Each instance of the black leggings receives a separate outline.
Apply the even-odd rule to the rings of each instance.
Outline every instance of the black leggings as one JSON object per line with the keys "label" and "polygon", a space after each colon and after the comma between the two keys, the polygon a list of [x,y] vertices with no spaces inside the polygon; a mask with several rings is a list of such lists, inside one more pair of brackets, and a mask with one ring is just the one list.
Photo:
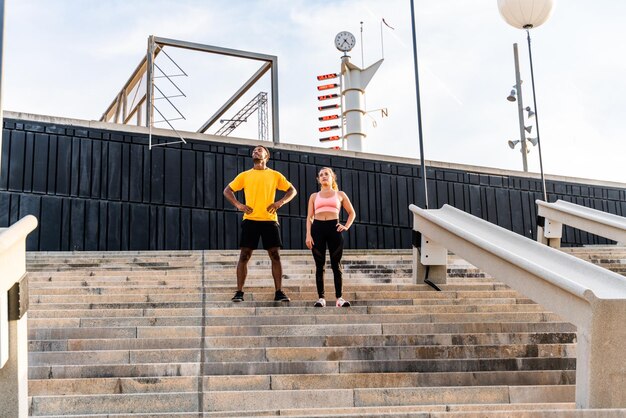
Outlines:
{"label": "black leggings", "polygon": [[341,233],[337,231],[338,219],[324,221],[314,220],[311,227],[311,235],[314,242],[312,252],[316,266],[316,285],[319,298],[324,298],[324,270],[326,259],[326,248],[328,247],[334,279],[335,294],[338,299],[342,296],[342,269],[341,260],[343,252],[343,237]]}

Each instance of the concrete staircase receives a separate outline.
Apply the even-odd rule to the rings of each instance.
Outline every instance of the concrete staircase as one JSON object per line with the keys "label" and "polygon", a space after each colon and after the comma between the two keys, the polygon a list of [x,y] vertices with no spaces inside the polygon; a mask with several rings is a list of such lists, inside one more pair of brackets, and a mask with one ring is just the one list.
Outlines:
{"label": "concrete staircase", "polygon": [[562,248],[561,250],[568,253],[602,267],[613,271],[619,274],[626,276],[626,246],[589,246],[591,247],[569,248]]}
{"label": "concrete staircase", "polygon": [[[575,357],[575,328],[451,254],[448,283],[440,293],[423,284],[411,284],[411,253],[407,250],[379,251],[352,251],[344,256],[344,297],[353,303],[352,308],[314,308],[315,292],[312,256],[304,251],[285,251],[282,256],[285,274],[284,287],[292,302],[273,303],[273,288],[268,257],[258,250],[251,259],[244,303],[235,304],[230,301],[234,291],[237,251],[89,253],[28,253],[27,266],[30,275],[29,350],[29,389],[32,416],[115,417],[239,417],[243,416],[344,417],[625,416],[626,410],[574,411]],[[626,266],[626,254],[606,251],[596,261],[618,270]],[[333,295],[332,274],[328,268],[327,294]],[[582,252],[576,255],[593,259],[593,252]]]}

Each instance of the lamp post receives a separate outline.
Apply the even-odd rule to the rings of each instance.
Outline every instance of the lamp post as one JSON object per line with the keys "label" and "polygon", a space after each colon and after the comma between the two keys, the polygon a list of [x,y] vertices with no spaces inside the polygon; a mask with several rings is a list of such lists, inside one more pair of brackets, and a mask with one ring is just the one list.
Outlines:
{"label": "lamp post", "polygon": [[428,193],[424,151],[422,130],[421,109],[419,85],[418,57],[417,54],[417,46],[414,11],[414,1],[410,0],[411,14],[411,19],[413,47],[414,69],[415,77],[416,95],[418,130],[418,140],[419,144],[422,174],[425,199],[425,209],[429,209],[428,200]]}
{"label": "lamp post", "polygon": [[526,138],[526,133],[530,134],[532,130],[532,125],[526,126],[524,115],[524,110],[528,111],[528,120],[535,116],[535,112],[528,106],[524,109],[523,105],[522,82],[520,77],[519,62],[517,45],[516,42],[513,46],[515,69],[515,73],[516,83],[507,98],[508,101],[517,103],[519,125],[520,139],[516,140],[509,140],[508,144],[511,149],[515,149],[515,147],[519,142],[520,146],[520,151],[522,155],[523,169],[524,172],[528,172],[528,166],[527,155],[530,151],[530,147],[529,143],[536,147],[537,143],[537,138]]}
{"label": "lamp post", "polygon": [[533,66],[530,33],[530,29],[537,27],[544,23],[550,16],[553,8],[554,0],[498,0],[498,8],[501,15],[507,23],[516,28],[526,30],[529,53],[531,76],[531,81],[533,93],[533,100],[535,115],[535,121],[537,136],[543,199],[547,202],[547,195],[543,168],[537,105],[536,98]]}
{"label": "lamp post", "polygon": [[[425,209],[429,208],[428,200],[427,173],[425,165],[425,159],[422,127],[419,76],[418,65],[417,44],[414,5],[414,1],[410,0],[413,49],[416,95],[418,131],[418,138],[420,153],[420,159],[423,182],[425,202],[424,200]],[[436,290],[442,291],[430,278],[439,279],[446,277],[446,266],[432,266],[428,264],[424,265],[420,262],[414,261],[415,265],[425,267],[424,282]],[[419,235],[419,243],[416,235],[414,235],[414,244],[418,251],[425,251],[425,245],[421,245],[426,241],[425,236]],[[433,277],[429,276],[431,266],[434,271]],[[417,260],[417,258],[414,251],[414,259]],[[418,274],[416,269],[413,274]]]}
{"label": "lamp post", "polygon": [[527,152],[527,147],[525,133],[525,126],[523,112],[523,106],[521,85],[522,81],[520,75],[518,52],[517,43],[513,43],[513,48],[514,52],[515,72],[516,84],[515,89],[517,93],[517,102],[519,125],[520,135],[520,139],[521,151],[523,163],[523,171],[528,172]]}

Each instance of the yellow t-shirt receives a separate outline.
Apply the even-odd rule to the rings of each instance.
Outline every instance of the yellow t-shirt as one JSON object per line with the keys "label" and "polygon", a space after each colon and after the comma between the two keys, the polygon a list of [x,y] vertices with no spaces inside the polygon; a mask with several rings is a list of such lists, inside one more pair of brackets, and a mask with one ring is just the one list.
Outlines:
{"label": "yellow t-shirt", "polygon": [[234,191],[244,190],[245,200],[245,204],[253,209],[253,213],[243,215],[243,220],[248,219],[258,221],[278,221],[277,213],[268,213],[267,207],[275,201],[276,190],[287,191],[292,185],[282,174],[277,171],[268,168],[263,170],[250,169],[239,174],[228,186]]}

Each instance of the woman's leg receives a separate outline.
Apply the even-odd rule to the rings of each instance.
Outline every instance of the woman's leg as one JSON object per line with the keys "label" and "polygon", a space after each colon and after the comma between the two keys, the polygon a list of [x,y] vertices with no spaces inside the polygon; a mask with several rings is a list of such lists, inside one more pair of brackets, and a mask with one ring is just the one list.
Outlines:
{"label": "woman's leg", "polygon": [[324,290],[324,271],[325,263],[326,243],[326,239],[323,232],[321,223],[314,221],[311,227],[311,234],[314,244],[312,250],[312,254],[315,262],[316,268],[315,276],[316,280],[316,286],[319,298],[324,298],[325,291]]}
{"label": "woman's leg", "polygon": [[342,234],[336,231],[336,227],[335,225],[333,231],[329,231],[328,246],[333,274],[336,298],[340,298],[342,295],[342,266],[341,261],[343,253],[343,248],[344,240]]}

